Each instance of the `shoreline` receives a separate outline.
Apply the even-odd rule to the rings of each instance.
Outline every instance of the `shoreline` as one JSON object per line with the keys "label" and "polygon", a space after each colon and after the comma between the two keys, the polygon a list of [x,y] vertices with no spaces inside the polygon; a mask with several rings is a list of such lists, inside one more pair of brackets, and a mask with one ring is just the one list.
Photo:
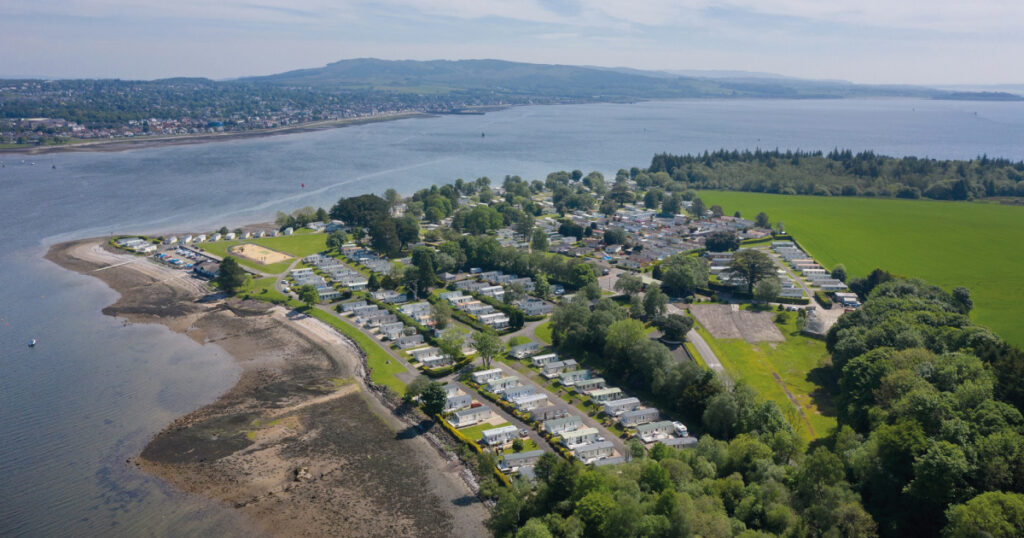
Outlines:
{"label": "shoreline", "polygon": [[238,383],[214,402],[176,419],[151,439],[140,455],[128,463],[187,493],[196,494],[238,511],[260,533],[269,535],[476,536],[487,534],[483,524],[489,513],[466,479],[467,469],[442,447],[445,443],[424,428],[420,418],[401,407],[393,408],[369,383],[364,354],[355,344],[315,318],[264,303],[231,299],[199,300],[209,293],[203,284],[180,271],[156,265],[143,258],[111,250],[101,238],[52,244],[44,258],[66,269],[97,278],[119,293],[121,297],[102,312],[135,323],[158,323],[203,345],[213,342],[229,353],[242,370]]}
{"label": "shoreline", "polygon": [[294,134],[382,122],[416,118],[429,118],[437,114],[418,112],[403,112],[360,118],[354,118],[335,120],[326,120],[274,128],[235,132],[161,136],[108,139],[49,146],[32,146],[28,148],[0,148],[0,155],[8,154],[37,155],[70,152],[113,152],[169,146],[188,145],[267,137],[281,135]]}

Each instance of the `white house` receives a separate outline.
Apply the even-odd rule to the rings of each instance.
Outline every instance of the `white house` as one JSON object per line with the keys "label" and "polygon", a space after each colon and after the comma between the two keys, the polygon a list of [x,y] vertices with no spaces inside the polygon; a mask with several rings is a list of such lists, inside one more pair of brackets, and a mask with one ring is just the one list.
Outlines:
{"label": "white house", "polygon": [[500,378],[492,379],[487,382],[487,391],[500,394],[506,391],[507,389],[520,386],[521,384],[520,380],[515,377],[498,377]]}
{"label": "white house", "polygon": [[514,453],[507,453],[502,456],[498,463],[498,468],[504,472],[513,472],[521,468],[535,465],[539,460],[545,451],[540,449],[536,450]]}
{"label": "white house", "polygon": [[491,446],[502,445],[514,439],[518,436],[518,429],[514,424],[482,431],[482,441],[483,443]]}
{"label": "white house", "polygon": [[660,412],[655,408],[644,408],[623,412],[618,418],[621,425],[626,427],[635,426],[652,422],[657,422],[660,418]]}
{"label": "white house", "polygon": [[509,326],[510,319],[506,314],[499,312],[489,314],[485,314],[478,317],[480,321],[496,329],[501,329]]}
{"label": "white house", "polygon": [[600,403],[621,398],[623,394],[622,390],[616,387],[599,389],[590,391],[588,394],[593,401]]}
{"label": "white house", "polygon": [[535,367],[540,368],[547,364],[552,362],[556,362],[558,358],[557,354],[550,353],[552,354],[544,354],[535,356],[531,358],[531,364]]}
{"label": "white house", "polygon": [[474,382],[478,384],[483,384],[495,379],[502,377],[503,371],[497,368],[473,372],[471,376]]}
{"label": "white house", "polygon": [[452,418],[451,423],[457,428],[467,427],[489,419],[492,415],[491,409],[486,406],[479,406],[477,407],[472,407],[455,412]]}
{"label": "white house", "polygon": [[579,369],[581,370],[566,371],[559,374],[559,379],[560,383],[566,386],[573,386],[578,381],[590,378],[592,373],[587,369]]}
{"label": "white house", "polygon": [[542,423],[542,429],[546,432],[552,434],[559,434],[565,431],[572,431],[578,429],[583,426],[582,417],[571,415],[565,417],[547,420]]}
{"label": "white house", "polygon": [[596,442],[600,432],[595,428],[589,427],[584,427],[578,429],[564,432],[561,434],[562,444],[570,448],[589,443]]}
{"label": "white house", "polygon": [[636,429],[639,436],[644,443],[650,443],[672,437],[675,430],[673,423],[670,421],[661,421],[651,423],[638,425]]}
{"label": "white house", "polygon": [[610,415],[617,416],[623,413],[634,410],[639,408],[641,404],[638,398],[631,397],[609,401],[604,404],[604,412]]}
{"label": "white house", "polygon": [[546,395],[542,394],[528,394],[530,395],[521,396],[512,400],[512,402],[519,411],[528,411],[535,408],[548,405],[549,402]]}
{"label": "white house", "polygon": [[469,408],[472,403],[472,396],[465,394],[461,394],[455,396],[447,397],[444,409],[445,412],[452,412],[464,409]]}
{"label": "white house", "polygon": [[531,395],[536,393],[535,387],[526,385],[520,385],[518,386],[510,386],[505,389],[503,395],[506,400],[511,401],[523,396]]}
{"label": "white house", "polygon": [[594,461],[612,456],[614,453],[614,447],[612,443],[608,441],[598,441],[589,443],[576,447],[573,451],[574,456],[586,463],[590,463]]}
{"label": "white house", "polygon": [[575,387],[576,390],[582,392],[586,392],[606,388],[606,383],[604,379],[599,377],[595,377],[582,380],[576,382]]}

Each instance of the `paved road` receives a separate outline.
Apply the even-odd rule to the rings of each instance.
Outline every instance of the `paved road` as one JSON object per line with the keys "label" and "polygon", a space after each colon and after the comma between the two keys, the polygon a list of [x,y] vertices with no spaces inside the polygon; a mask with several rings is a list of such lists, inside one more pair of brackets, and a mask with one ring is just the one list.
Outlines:
{"label": "paved road", "polygon": [[778,256],[778,255],[773,252],[768,252],[769,256],[777,266],[784,270],[791,279],[800,286],[808,298],[813,300],[814,295],[813,291],[809,288],[801,277],[795,274]]}
{"label": "paved road", "polygon": [[553,451],[551,445],[536,431],[530,426],[507,412],[498,405],[477,394],[477,392],[460,382],[457,382],[458,386],[467,394],[472,395],[480,402],[490,408],[492,412],[500,416],[521,430],[525,429],[528,433],[528,437],[534,441],[539,448],[549,451]]}
{"label": "paved road", "polygon": [[[701,336],[695,329],[691,329],[687,334],[687,340],[691,342],[694,346],[707,366],[718,373],[727,386],[731,386],[733,381],[715,353]],[[686,311],[670,303],[667,307],[667,314],[673,314],[686,315]]]}

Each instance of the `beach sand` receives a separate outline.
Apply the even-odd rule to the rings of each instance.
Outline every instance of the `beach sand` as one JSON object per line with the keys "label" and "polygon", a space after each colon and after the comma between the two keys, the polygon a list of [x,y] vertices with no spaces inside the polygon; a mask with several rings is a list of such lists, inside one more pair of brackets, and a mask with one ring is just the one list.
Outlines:
{"label": "beach sand", "polygon": [[134,322],[160,323],[203,344],[215,344],[229,352],[243,369],[238,383],[217,401],[178,419],[155,436],[133,463],[187,492],[205,496],[244,512],[258,533],[276,536],[484,536],[487,510],[467,483],[468,472],[454,457],[439,448],[445,440],[423,430],[427,423],[407,409],[392,410],[366,382],[361,350],[331,328],[303,314],[252,301],[202,299],[208,292],[203,284],[177,271],[135,256],[112,251],[100,239],[54,245],[45,257],[65,268],[99,278],[122,295],[102,312]]}

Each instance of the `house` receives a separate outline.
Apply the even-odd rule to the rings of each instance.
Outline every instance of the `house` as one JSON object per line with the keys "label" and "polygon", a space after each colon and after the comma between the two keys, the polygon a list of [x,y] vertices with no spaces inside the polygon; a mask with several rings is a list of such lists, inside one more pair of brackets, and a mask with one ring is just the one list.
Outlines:
{"label": "house", "polygon": [[587,462],[596,467],[610,465],[616,465],[624,463],[627,461],[623,456],[617,456],[613,457],[604,457],[593,461]]}
{"label": "house", "polygon": [[220,233],[212,233],[209,239],[211,242],[215,242],[220,240],[222,238],[222,234]]}
{"label": "house", "polygon": [[413,358],[418,361],[422,361],[429,358],[441,356],[440,349],[433,347],[424,347],[422,348],[412,349],[406,352]]}
{"label": "house", "polygon": [[606,388],[593,390],[588,393],[588,396],[595,402],[601,403],[621,398],[623,394],[621,389],[614,387]]}
{"label": "house", "polygon": [[620,415],[625,412],[631,411],[639,408],[641,404],[638,398],[632,397],[608,401],[604,405],[604,412],[609,415],[616,416]]}
{"label": "house", "polygon": [[581,445],[597,441],[599,434],[599,429],[591,427],[585,427],[574,430],[566,431],[561,434],[562,444],[570,448]]}
{"label": "house", "polygon": [[574,415],[547,420],[542,423],[542,430],[551,434],[559,434],[566,431],[572,431],[581,428],[583,424],[582,418]]}
{"label": "house", "polygon": [[569,415],[569,409],[567,405],[551,405],[534,408],[530,411],[530,419],[533,421],[545,421],[565,417]]}
{"label": "house", "polygon": [[442,385],[442,388],[445,392],[446,397],[451,397],[463,394],[463,392],[459,386],[454,382],[449,382]]}
{"label": "house", "polygon": [[614,447],[612,443],[608,441],[598,441],[584,444],[573,449],[573,454],[580,460],[586,463],[590,463],[594,461],[612,456],[614,453]]}
{"label": "house", "polygon": [[549,402],[545,394],[530,394],[515,398],[511,401],[519,411],[528,411],[538,407],[547,406]]}
{"label": "house", "polygon": [[220,264],[218,262],[204,261],[194,265],[193,272],[198,276],[211,279],[216,278],[220,268]]}
{"label": "house", "polygon": [[497,285],[493,286],[487,286],[480,289],[479,293],[485,296],[492,297],[499,300],[503,299],[505,292],[503,286]]}
{"label": "house", "polygon": [[694,437],[674,437],[660,440],[658,442],[667,446],[679,449],[688,448],[695,448],[698,443],[698,439]]}
{"label": "house", "polygon": [[471,376],[474,382],[478,384],[483,384],[503,376],[503,370],[496,368],[473,372]]}
{"label": "house", "polygon": [[552,362],[556,362],[558,358],[557,354],[548,354],[538,355],[531,358],[531,362],[532,366],[540,368],[547,364]]}
{"label": "house", "polygon": [[549,379],[556,377],[564,371],[568,370],[571,371],[576,369],[578,365],[577,361],[571,359],[563,361],[556,361],[545,364],[542,369],[542,375]]}
{"label": "house", "polygon": [[501,329],[509,326],[510,319],[505,313],[497,312],[499,313],[485,314],[478,317],[479,321],[488,325],[496,329]]}
{"label": "house", "polygon": [[514,424],[482,431],[482,443],[491,446],[497,446],[502,445],[514,439],[518,436],[518,429]]}
{"label": "house", "polygon": [[452,412],[462,410],[470,407],[472,403],[472,396],[465,394],[459,394],[461,395],[452,396],[447,398],[444,407],[444,412]]}
{"label": "house", "polygon": [[432,369],[444,367],[453,364],[454,361],[449,357],[441,355],[424,357],[420,362],[424,368]]}
{"label": "house", "polygon": [[658,409],[654,408],[642,408],[623,412],[618,418],[621,425],[625,427],[631,427],[658,421],[660,418],[660,413]]}
{"label": "house", "polygon": [[525,316],[538,316],[550,314],[553,310],[553,305],[544,301],[535,299],[521,300],[517,305],[523,311]]}
{"label": "house", "polygon": [[520,468],[532,466],[536,464],[545,451],[540,449],[536,450],[514,453],[507,453],[502,456],[498,463],[498,468],[504,472],[514,472]]}
{"label": "house", "polygon": [[591,373],[589,369],[579,369],[581,370],[566,371],[559,374],[559,380],[562,385],[569,386],[573,386],[577,382],[581,380],[588,379],[591,377]]}
{"label": "house", "polygon": [[448,272],[444,272],[441,276],[444,281],[447,282],[452,282],[456,280],[457,276],[458,275]]}
{"label": "house", "polygon": [[184,245],[189,244],[193,242],[193,236],[191,235],[186,235],[180,239],[179,244]]}
{"label": "house", "polygon": [[423,336],[420,334],[416,334],[407,336],[396,339],[395,342],[399,349],[407,349],[423,344],[424,340]]}
{"label": "house", "polygon": [[599,377],[591,378],[577,381],[574,388],[578,391],[586,393],[592,391],[606,388],[606,383],[604,379]]}
{"label": "house", "polygon": [[394,341],[403,337],[405,328],[404,322],[396,322],[380,326],[379,330],[385,339]]}
{"label": "house", "polygon": [[534,386],[521,385],[508,387],[503,391],[503,397],[508,401],[512,401],[520,397],[535,394],[536,390]]}
{"label": "house", "polygon": [[283,235],[288,236],[293,235],[294,231],[295,230],[291,227],[286,227],[283,231]]}
{"label": "house", "polygon": [[661,421],[638,425],[636,428],[638,435],[644,443],[650,443],[672,437],[675,431],[675,427],[671,421]]}
{"label": "house", "polygon": [[530,342],[511,347],[509,351],[509,354],[518,359],[522,359],[537,351],[540,347],[540,344],[536,342]]}
{"label": "house", "polygon": [[330,302],[341,298],[341,294],[339,291],[332,287],[325,287],[316,289],[320,302]]}
{"label": "house", "polygon": [[517,387],[521,385],[521,383],[519,379],[515,377],[498,377],[500,378],[492,379],[487,382],[487,391],[500,394],[513,387]]}
{"label": "house", "polygon": [[490,408],[486,406],[472,407],[454,412],[451,422],[456,428],[460,428],[473,425],[488,419],[492,416],[492,412]]}
{"label": "house", "polygon": [[169,245],[174,244],[178,242],[177,236],[173,236],[173,235],[166,238],[163,243],[166,245]]}
{"label": "house", "polygon": [[232,240],[236,239],[237,236],[235,232],[230,232],[226,234],[225,234],[224,238],[227,240]]}

